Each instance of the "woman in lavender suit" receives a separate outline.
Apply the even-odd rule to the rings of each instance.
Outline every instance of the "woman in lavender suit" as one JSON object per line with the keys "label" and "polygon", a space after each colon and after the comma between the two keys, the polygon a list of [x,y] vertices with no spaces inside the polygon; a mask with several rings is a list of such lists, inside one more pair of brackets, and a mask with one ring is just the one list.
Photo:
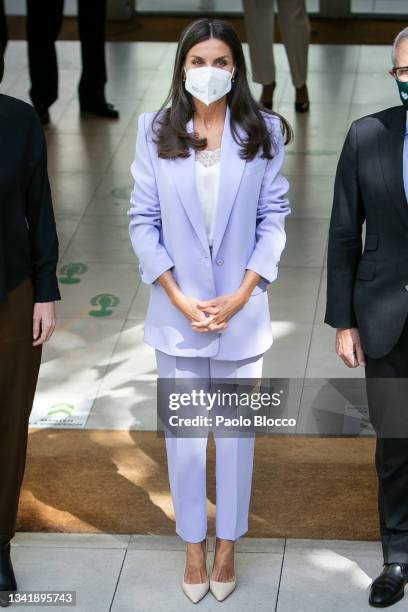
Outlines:
{"label": "woman in lavender suit", "polygon": [[[250,91],[242,45],[231,25],[221,20],[199,19],[185,28],[178,45],[171,88],[167,98],[157,113],[144,112],[139,116],[135,158],[131,167],[134,184],[129,211],[129,231],[133,247],[138,259],[141,278],[151,289],[143,340],[155,348],[159,378],[259,378],[262,374],[263,353],[273,344],[266,287],[277,278],[279,260],[285,244],[284,221],[290,210],[287,198],[288,182],[280,173],[284,157],[284,145],[291,139],[291,128],[283,118],[257,104]],[[186,565],[182,584],[185,594],[196,603],[210,590],[218,600],[223,600],[235,588],[234,542],[247,531],[255,437],[216,437],[216,542],[214,563],[209,581],[206,565],[206,453],[207,437],[181,437],[165,435],[170,484],[176,519],[176,531],[187,543]]]}

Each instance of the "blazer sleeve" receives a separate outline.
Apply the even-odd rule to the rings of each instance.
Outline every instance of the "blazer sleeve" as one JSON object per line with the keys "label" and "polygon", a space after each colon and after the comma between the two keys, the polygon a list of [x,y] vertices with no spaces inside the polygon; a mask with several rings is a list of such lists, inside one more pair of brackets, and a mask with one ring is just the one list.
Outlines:
{"label": "blazer sleeve", "polygon": [[347,135],[340,157],[337,168],[334,189],[334,196],[330,222],[328,248],[327,271],[327,296],[325,322],[334,328],[349,328],[357,326],[353,305],[353,293],[356,271],[362,252],[362,228],[365,218],[358,178],[358,147],[356,122],[353,122]]}
{"label": "blazer sleeve", "polygon": [[59,253],[59,245],[53,208],[51,192],[47,169],[47,147],[42,127],[36,113],[32,112],[31,135],[28,154],[25,215],[28,229],[32,267],[33,296],[34,302],[46,302],[60,300],[61,296],[59,290],[56,271]]}
{"label": "blazer sleeve", "polygon": [[255,271],[263,278],[265,283],[271,283],[277,278],[279,261],[286,242],[286,236],[284,226],[286,217],[291,211],[288,200],[285,196],[289,188],[288,180],[280,173],[284,162],[284,141],[279,122],[274,119],[271,124],[275,124],[274,142],[276,143],[276,153],[272,160],[268,160],[263,179],[257,207],[256,245],[245,268]]}
{"label": "blazer sleeve", "polygon": [[130,202],[131,206],[127,213],[130,219],[129,224],[129,233],[134,251],[139,261],[139,270],[142,281],[148,284],[154,283],[162,273],[175,265],[160,240],[161,214],[157,185],[147,140],[145,121],[146,112],[139,115],[135,157],[131,165],[131,171],[134,181],[134,185],[131,195]]}

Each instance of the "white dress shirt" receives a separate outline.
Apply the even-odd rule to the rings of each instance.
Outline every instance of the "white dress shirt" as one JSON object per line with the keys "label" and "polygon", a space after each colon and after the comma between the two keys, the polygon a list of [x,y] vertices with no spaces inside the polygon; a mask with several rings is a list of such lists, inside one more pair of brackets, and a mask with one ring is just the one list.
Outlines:
{"label": "white dress shirt", "polygon": [[209,245],[212,246],[213,242],[214,234],[215,215],[217,206],[219,182],[220,164],[220,148],[213,151],[208,150],[196,151],[195,167],[196,173],[196,184],[202,208]]}

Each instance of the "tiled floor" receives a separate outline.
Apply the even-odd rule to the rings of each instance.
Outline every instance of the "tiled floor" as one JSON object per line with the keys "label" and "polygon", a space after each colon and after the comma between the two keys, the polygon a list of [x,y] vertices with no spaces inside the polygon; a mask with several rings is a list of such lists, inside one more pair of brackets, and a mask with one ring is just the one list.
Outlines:
{"label": "tiled floor", "polygon": [[[193,605],[182,592],[180,584],[184,566],[184,543],[176,536],[89,535],[38,533],[18,533],[13,541],[12,557],[20,590],[76,591],[77,612],[174,612],[191,610]],[[375,542],[284,540],[242,538],[237,545],[236,563],[238,582],[236,591],[222,604],[223,610],[238,612],[257,609],[261,612],[313,612],[318,609],[322,612],[359,612],[370,609],[367,602],[369,584],[381,569],[381,546]],[[209,611],[218,610],[220,605],[210,593],[197,606],[198,610]],[[207,565],[211,569],[213,550],[213,541],[211,537]],[[402,601],[393,608],[397,611],[406,609],[407,601]],[[65,608],[56,606],[52,610],[61,610]],[[37,611],[49,609],[39,606]]]}
{"label": "tiled floor", "polygon": [[[210,11],[228,13],[237,13],[242,12],[242,4],[241,0],[164,0],[137,0],[136,5],[137,10],[141,12],[162,11],[187,12],[185,11],[193,12]],[[308,11],[313,12],[317,12],[319,5],[319,0],[307,0],[306,2]]]}
{"label": "tiled floor", "polygon": [[[212,11],[229,12],[238,13],[242,11],[242,5],[241,0],[153,0],[137,0],[136,6],[138,11],[143,12],[160,11],[189,12]],[[375,14],[396,14],[403,15],[407,14],[407,7],[406,0],[351,0],[351,9],[352,13]],[[307,10],[312,14],[318,12],[320,4],[319,0],[306,0]],[[350,0],[345,0],[346,3]]]}

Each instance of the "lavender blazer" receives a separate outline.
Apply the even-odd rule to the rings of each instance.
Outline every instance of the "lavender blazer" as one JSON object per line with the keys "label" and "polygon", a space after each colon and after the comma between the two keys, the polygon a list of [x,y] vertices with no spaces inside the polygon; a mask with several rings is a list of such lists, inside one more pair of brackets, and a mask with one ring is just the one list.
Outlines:
{"label": "lavender blazer", "polygon": [[[266,286],[277,278],[278,264],[286,239],[284,228],[285,217],[291,211],[285,195],[290,184],[280,173],[284,157],[284,148],[279,119],[264,113],[278,146],[278,151],[273,160],[262,159],[259,152],[251,162],[239,158],[239,147],[233,138],[230,128],[230,113],[228,104],[221,145],[219,198],[216,213],[214,242],[211,256],[206,234],[205,225],[195,181],[194,151],[187,158],[163,159],[158,157],[156,146],[152,141],[151,124],[154,112],[145,112],[139,116],[135,158],[131,166],[134,185],[128,210],[130,239],[139,261],[139,270],[142,281],[150,285],[150,297],[144,331],[144,342],[170,355],[211,357],[224,360],[244,359],[264,353],[273,342]],[[172,304],[157,279],[162,273],[171,268],[176,281],[185,294],[204,300],[235,291],[240,285],[247,269],[253,270],[263,277],[246,304],[230,319],[226,331],[201,333],[192,330],[190,321]],[[193,132],[193,119],[186,125],[189,131]],[[242,129],[238,127],[241,137],[247,136]]]}

